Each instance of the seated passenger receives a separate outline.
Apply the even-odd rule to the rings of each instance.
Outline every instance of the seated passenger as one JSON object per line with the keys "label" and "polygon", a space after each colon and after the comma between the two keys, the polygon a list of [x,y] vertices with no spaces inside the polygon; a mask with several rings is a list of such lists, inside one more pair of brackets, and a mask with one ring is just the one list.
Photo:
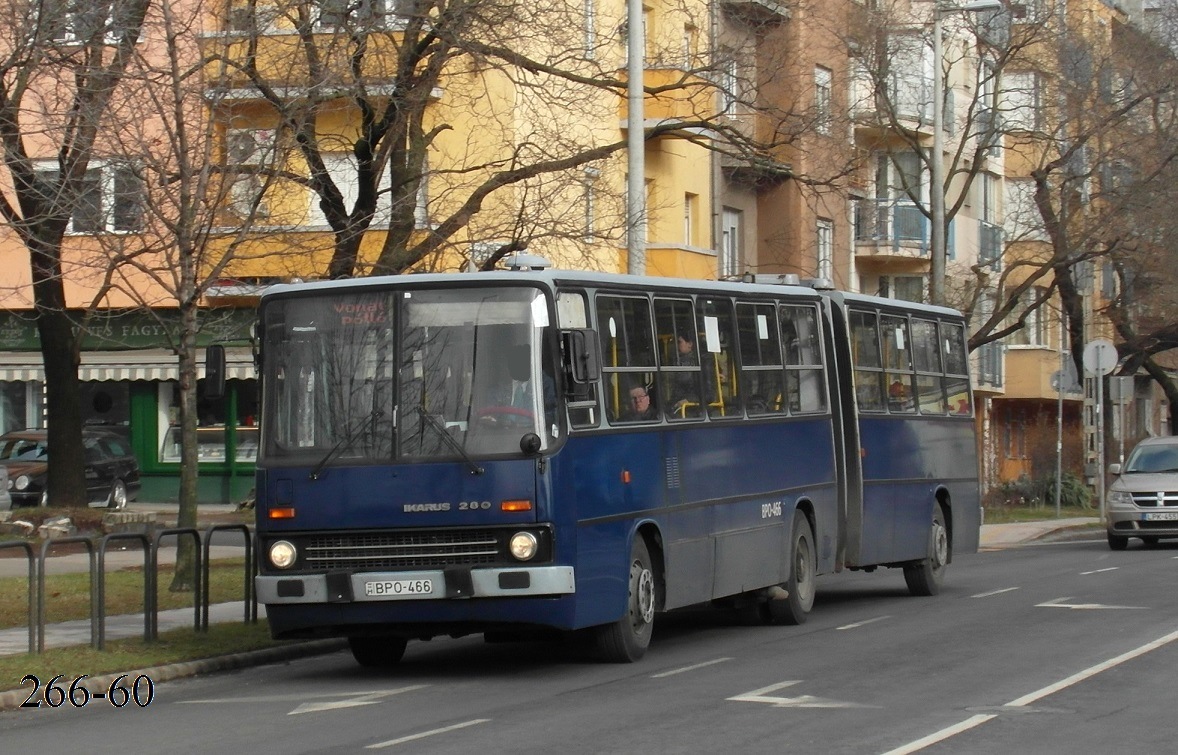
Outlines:
{"label": "seated passenger", "polygon": [[653,405],[653,398],[647,386],[639,385],[630,390],[630,400],[628,406],[622,411],[620,420],[626,422],[645,421],[657,419],[658,415]]}

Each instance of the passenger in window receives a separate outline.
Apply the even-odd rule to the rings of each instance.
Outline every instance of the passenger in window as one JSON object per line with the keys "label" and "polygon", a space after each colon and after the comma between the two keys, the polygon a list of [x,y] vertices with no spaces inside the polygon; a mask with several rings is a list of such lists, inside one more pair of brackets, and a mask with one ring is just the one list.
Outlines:
{"label": "passenger in window", "polygon": [[[673,372],[668,381],[670,397],[670,414],[677,417],[698,416],[701,402],[698,378],[695,371]],[[685,333],[678,336],[675,366],[686,367],[702,366],[704,391],[703,395],[709,400],[714,400],[715,392],[712,371],[713,367],[710,360],[701,360],[696,348],[696,339],[693,333]]]}
{"label": "passenger in window", "polygon": [[630,403],[623,412],[620,419],[627,422],[646,421],[657,419],[658,415],[653,405],[653,398],[649,389],[643,385],[639,385],[630,390]]}

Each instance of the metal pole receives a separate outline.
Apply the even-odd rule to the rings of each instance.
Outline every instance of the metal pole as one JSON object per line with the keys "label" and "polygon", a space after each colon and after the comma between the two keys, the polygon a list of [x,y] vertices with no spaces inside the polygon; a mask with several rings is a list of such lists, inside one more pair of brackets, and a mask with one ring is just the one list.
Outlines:
{"label": "metal pole", "polygon": [[644,142],[644,44],[645,38],[643,5],[642,0],[628,0],[627,89],[628,110],[627,125],[628,172],[627,189],[628,273],[636,275],[645,275],[646,218]]}
{"label": "metal pole", "polygon": [[943,79],[942,5],[939,0],[932,9],[933,21],[933,144],[930,162],[931,185],[930,189],[931,241],[930,294],[932,304],[943,304],[945,299],[946,253],[945,224],[945,193],[943,156],[944,152],[943,135]]}
{"label": "metal pole", "polygon": [[1105,509],[1105,455],[1103,405],[1103,390],[1104,374],[1095,375],[1096,385],[1097,441],[1097,463],[1098,469],[1097,482],[1100,520],[1104,521]]}
{"label": "metal pole", "polygon": [[1063,430],[1063,395],[1065,388],[1066,372],[1065,367],[1064,336],[1063,319],[1061,316],[1061,323],[1059,347],[1059,374],[1057,406],[1057,432],[1056,455],[1055,488],[1055,514],[1058,519],[1061,515],[1062,477]]}

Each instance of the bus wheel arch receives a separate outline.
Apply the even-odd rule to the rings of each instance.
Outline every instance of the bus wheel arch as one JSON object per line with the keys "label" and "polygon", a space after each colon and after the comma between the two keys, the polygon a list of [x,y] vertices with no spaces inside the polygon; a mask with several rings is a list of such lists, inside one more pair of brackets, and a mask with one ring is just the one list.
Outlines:
{"label": "bus wheel arch", "polygon": [[627,597],[625,611],[617,621],[595,628],[595,643],[600,656],[608,662],[621,663],[635,662],[644,656],[652,637],[655,614],[663,607],[665,598],[662,581],[661,549],[658,545],[657,531],[651,526],[644,526],[634,533],[627,573]]}
{"label": "bus wheel arch", "polygon": [[911,595],[924,597],[937,595],[943,582],[944,572],[952,556],[952,543],[948,496],[939,493],[932,512],[932,520],[928,537],[927,554],[924,559],[904,565],[903,570],[905,579]]}

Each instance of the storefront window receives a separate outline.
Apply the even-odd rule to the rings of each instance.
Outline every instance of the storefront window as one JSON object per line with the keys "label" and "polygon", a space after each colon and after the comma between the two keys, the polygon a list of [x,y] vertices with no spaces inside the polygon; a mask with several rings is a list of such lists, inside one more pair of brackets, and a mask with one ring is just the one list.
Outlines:
{"label": "storefront window", "polygon": [[[235,461],[253,463],[256,458],[258,445],[256,380],[228,380],[225,396],[214,399],[205,395],[205,380],[198,380],[197,401],[198,427],[198,458],[200,462],[220,463],[226,461],[227,429],[233,427],[236,444]],[[161,437],[160,462],[179,462],[181,458],[181,435],[179,405],[180,399],[178,382],[160,383]]]}
{"label": "storefront window", "polygon": [[36,419],[40,414],[41,383],[35,382],[0,381],[0,432],[38,427]]}
{"label": "storefront window", "polygon": [[129,441],[130,433],[130,386],[129,382],[109,381],[85,381],[79,385],[80,407],[83,424],[87,426],[99,426],[117,433]]}

